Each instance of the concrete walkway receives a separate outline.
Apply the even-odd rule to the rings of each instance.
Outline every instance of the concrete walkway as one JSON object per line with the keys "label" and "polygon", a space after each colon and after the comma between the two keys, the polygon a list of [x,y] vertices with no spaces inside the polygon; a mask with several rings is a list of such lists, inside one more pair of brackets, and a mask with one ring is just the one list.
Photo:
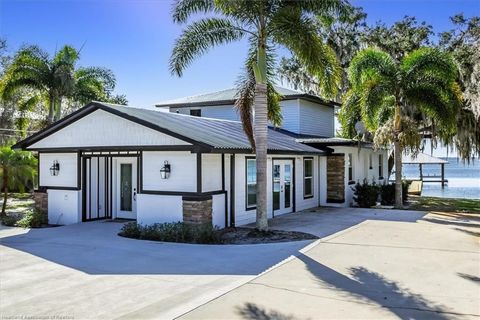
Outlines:
{"label": "concrete walkway", "polygon": [[259,274],[297,252],[311,242],[307,241],[277,244],[216,246],[164,243],[126,239],[116,235],[123,224],[112,222],[90,222],[62,227],[26,230],[18,228],[0,227],[0,319],[172,319],[252,279]]}
{"label": "concrete walkway", "polygon": [[387,210],[353,209],[323,209],[277,217],[272,222],[273,228],[309,232],[325,237],[302,250],[295,256],[270,271],[184,315],[182,319],[362,319],[478,319],[480,315],[480,219],[472,215],[415,212]]}

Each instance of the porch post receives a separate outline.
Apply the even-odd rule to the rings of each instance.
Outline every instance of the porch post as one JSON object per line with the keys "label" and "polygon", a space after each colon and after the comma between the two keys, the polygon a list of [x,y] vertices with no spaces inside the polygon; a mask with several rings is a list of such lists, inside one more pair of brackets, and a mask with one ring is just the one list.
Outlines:
{"label": "porch post", "polygon": [[444,163],[442,163],[441,166],[441,183],[442,189],[444,188],[445,184],[445,180],[444,167]]}
{"label": "porch post", "polygon": [[422,165],[420,162],[419,166],[420,174],[420,180],[423,181],[423,174]]}

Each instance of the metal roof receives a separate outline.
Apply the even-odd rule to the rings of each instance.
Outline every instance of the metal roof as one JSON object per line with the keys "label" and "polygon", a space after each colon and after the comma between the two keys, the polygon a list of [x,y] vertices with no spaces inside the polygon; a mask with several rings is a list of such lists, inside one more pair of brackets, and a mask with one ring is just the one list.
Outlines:
{"label": "metal roof", "polygon": [[415,156],[411,154],[403,154],[402,157],[402,163],[405,164],[444,164],[448,163],[448,161],[423,153],[419,153]]}
{"label": "metal roof", "polygon": [[[156,107],[182,107],[201,106],[224,105],[232,105],[238,97],[237,94],[237,89],[233,88],[210,93],[191,96],[175,99],[160,102],[156,104]],[[318,96],[298,91],[285,88],[279,86],[275,86],[275,89],[279,94],[283,96],[283,100],[302,99],[332,106],[340,105],[338,103],[326,100]]]}
{"label": "metal roof", "polygon": [[297,138],[296,141],[302,143],[315,145],[336,146],[358,146],[359,142],[362,146],[371,146],[371,144],[367,142],[350,139],[341,138],[337,137],[332,137],[330,138]]}
{"label": "metal roof", "polygon": [[[250,143],[243,130],[241,122],[235,121],[206,118],[139,108],[122,106],[100,102],[92,102],[92,103],[78,110],[73,114],[55,123],[38,133],[16,144],[15,147],[20,148],[25,148],[46,136],[60,129],[86,115],[98,109],[104,110],[159,131],[167,133],[189,142],[214,149],[229,150],[233,151],[238,150],[249,152],[251,151]],[[279,151],[287,153],[311,153],[322,154],[322,151],[296,141],[295,138],[271,128],[268,132],[268,151]]]}

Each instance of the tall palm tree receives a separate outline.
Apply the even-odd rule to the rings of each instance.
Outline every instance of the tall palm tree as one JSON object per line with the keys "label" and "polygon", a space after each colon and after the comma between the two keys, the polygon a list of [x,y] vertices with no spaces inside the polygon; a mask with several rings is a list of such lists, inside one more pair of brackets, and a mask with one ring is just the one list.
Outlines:
{"label": "tall palm tree", "polygon": [[26,186],[34,180],[36,173],[37,160],[30,152],[24,151],[17,151],[13,150],[9,147],[0,147],[0,177],[1,189],[3,192],[3,203],[0,215],[0,217],[4,217],[7,214],[5,213],[9,190],[16,189],[24,192]]}
{"label": "tall palm tree", "polygon": [[460,88],[457,82],[458,70],[452,57],[448,54],[432,48],[421,48],[410,53],[399,62],[395,61],[390,55],[377,49],[368,48],[358,53],[353,59],[349,68],[349,79],[352,85],[346,96],[343,112],[360,114],[361,119],[369,130],[376,131],[376,141],[382,144],[393,142],[394,146],[395,168],[395,202],[397,207],[402,207],[402,149],[409,146],[413,149],[420,145],[420,136],[417,128],[427,128],[431,134],[447,140],[454,136],[456,128],[456,115],[461,105],[462,98]]}
{"label": "tall palm tree", "polygon": [[[52,57],[37,46],[27,46],[17,52],[0,82],[0,97],[5,100],[11,99],[17,91],[27,88],[34,92],[36,101],[44,101],[48,108],[48,123],[58,120],[62,113],[62,102],[66,99],[72,99],[73,101],[84,102],[95,99],[100,100],[106,100],[116,84],[113,73],[109,69],[95,67],[75,68],[80,58],[80,51],[70,46],[64,46]],[[34,107],[30,102],[29,107]]]}
{"label": "tall palm tree", "polygon": [[189,24],[175,43],[170,61],[170,69],[172,73],[181,76],[186,67],[196,58],[215,46],[247,39],[249,44],[249,52],[245,66],[245,71],[238,84],[238,98],[235,104],[241,118],[245,132],[256,154],[257,200],[256,215],[256,225],[259,230],[268,230],[267,209],[267,139],[268,119],[275,125],[282,123],[279,105],[280,97],[275,91],[272,84],[275,61],[274,52],[277,46],[285,47],[307,68],[310,73],[318,77],[320,86],[335,94],[340,76],[340,70],[334,52],[320,41],[313,22],[314,15],[323,12],[334,12],[342,9],[345,4],[342,0],[306,0],[300,1],[278,0],[178,0],[173,7],[173,20],[178,23],[185,23],[193,14],[208,13],[214,16],[202,18]]}

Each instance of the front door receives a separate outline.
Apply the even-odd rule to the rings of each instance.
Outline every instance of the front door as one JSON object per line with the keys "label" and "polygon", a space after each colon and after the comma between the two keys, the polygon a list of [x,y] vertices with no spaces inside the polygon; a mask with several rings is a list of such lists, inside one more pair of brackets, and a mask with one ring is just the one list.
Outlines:
{"label": "front door", "polygon": [[275,160],[274,158],[273,163],[273,212],[274,216],[277,215],[292,212],[293,210],[293,160]]}
{"label": "front door", "polygon": [[116,165],[117,169],[116,176],[116,218],[136,219],[136,208],[137,186],[137,167],[136,158],[116,158]]}

